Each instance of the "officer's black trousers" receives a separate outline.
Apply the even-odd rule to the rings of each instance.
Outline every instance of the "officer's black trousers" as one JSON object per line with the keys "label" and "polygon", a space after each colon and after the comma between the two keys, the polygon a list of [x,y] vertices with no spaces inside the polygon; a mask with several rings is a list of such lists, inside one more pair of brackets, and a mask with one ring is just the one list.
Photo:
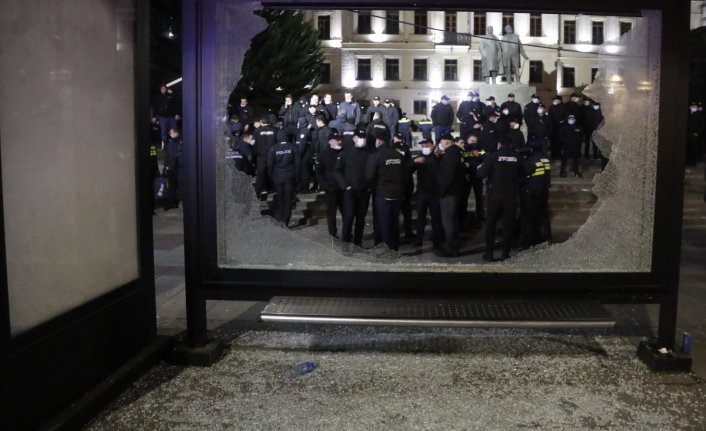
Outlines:
{"label": "officer's black trousers", "polygon": [[400,203],[401,199],[389,199],[376,195],[374,198],[374,224],[376,243],[377,245],[378,231],[380,236],[381,242],[384,242],[391,250],[398,250],[399,244],[399,223]]}
{"label": "officer's black trousers", "polygon": [[335,190],[333,191],[326,191],[325,196],[327,208],[327,221],[328,231],[331,236],[337,236],[336,216],[337,210],[342,213],[342,190]]}
{"label": "officer's black trousers", "polygon": [[478,219],[480,220],[484,219],[485,215],[485,205],[483,193],[483,178],[471,178],[471,186],[474,194],[475,202],[475,212]]}
{"label": "officer's black trousers", "polygon": [[256,167],[256,171],[255,188],[256,194],[258,197],[263,193],[267,193],[268,189],[269,178],[267,174],[267,168],[266,161],[258,159]]}
{"label": "officer's black trousers", "polygon": [[568,164],[568,160],[571,159],[572,163],[572,172],[578,175],[580,172],[579,158],[580,156],[580,143],[576,144],[570,143],[564,143],[562,146],[562,153],[560,173],[566,173],[566,169]]}
{"label": "officer's black trousers", "polygon": [[441,217],[441,223],[443,227],[445,238],[445,250],[447,254],[453,256],[458,255],[458,203],[459,199],[457,195],[453,194],[452,195],[440,197],[439,201]]}
{"label": "officer's black trousers", "polygon": [[509,257],[510,252],[517,205],[516,199],[510,200],[501,200],[489,199],[485,236],[486,236],[486,252],[489,256],[493,255],[496,228],[498,220],[502,222],[502,232],[503,236],[502,243],[502,257],[505,258]]}
{"label": "officer's black trousers", "polygon": [[427,209],[430,214],[432,230],[432,241],[435,247],[440,245],[443,241],[443,228],[441,222],[441,217],[438,197],[421,192],[417,192],[415,197],[416,203],[417,223],[416,234],[417,236],[416,241],[418,245],[422,243],[426,221]]}
{"label": "officer's black trousers", "polygon": [[[370,193],[364,190],[360,191],[344,190],[342,197],[342,212],[343,214],[341,238],[343,242],[351,242],[351,235],[354,245],[361,245],[365,224],[365,220],[368,210],[370,198]],[[355,221],[355,225],[352,236],[351,233]]]}
{"label": "officer's black trousers", "polygon": [[525,189],[520,192],[520,209],[521,231],[521,241],[523,249],[540,243],[541,227],[540,209],[541,201],[541,192],[530,189]]}
{"label": "officer's black trousers", "polygon": [[275,218],[287,225],[289,224],[291,217],[292,205],[295,194],[295,184],[293,180],[289,182],[274,183],[275,192],[277,193],[277,205],[275,213]]}
{"label": "officer's black trousers", "polygon": [[300,163],[299,182],[299,192],[306,192],[309,187],[309,183],[312,173],[312,169],[313,147],[311,144],[307,144],[304,149],[301,155]]}

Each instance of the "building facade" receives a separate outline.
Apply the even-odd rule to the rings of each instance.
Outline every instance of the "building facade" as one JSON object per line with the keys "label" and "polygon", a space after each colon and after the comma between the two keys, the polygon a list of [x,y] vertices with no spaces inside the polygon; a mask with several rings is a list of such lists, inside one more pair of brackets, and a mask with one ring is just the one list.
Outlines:
{"label": "building facade", "polygon": [[[602,46],[609,54],[612,46],[640,21],[638,17],[488,12],[396,10],[372,10],[364,11],[321,10],[303,12],[319,30],[326,61],[326,72],[321,84],[315,88],[317,93],[331,93],[336,100],[341,100],[343,91],[351,90],[364,107],[375,96],[393,99],[411,119],[422,119],[442,95],[448,95],[454,107],[464,99],[468,91],[480,89],[482,99],[490,95],[482,77],[479,45],[489,26],[497,37],[501,39],[506,25],[511,25],[522,41],[528,60],[522,62],[520,81],[532,87],[547,104],[554,94],[570,95],[578,87],[590,84],[598,71],[598,53]],[[704,25],[706,10],[702,1],[692,1],[691,28]],[[494,91],[499,104],[505,99],[507,87],[500,85]],[[502,85],[502,77],[496,82]],[[523,104],[529,100],[517,100]]]}

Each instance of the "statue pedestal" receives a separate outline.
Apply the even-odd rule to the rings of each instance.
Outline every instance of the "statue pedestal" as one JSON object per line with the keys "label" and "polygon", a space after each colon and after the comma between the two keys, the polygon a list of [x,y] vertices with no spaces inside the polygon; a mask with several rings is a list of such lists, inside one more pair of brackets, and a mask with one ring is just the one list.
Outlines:
{"label": "statue pedestal", "polygon": [[536,87],[525,84],[498,84],[494,85],[486,84],[482,84],[473,89],[480,94],[480,100],[485,103],[485,99],[491,96],[494,96],[498,105],[500,105],[507,100],[507,95],[510,93],[514,93],[516,102],[523,106],[531,101],[531,95],[536,93]]}

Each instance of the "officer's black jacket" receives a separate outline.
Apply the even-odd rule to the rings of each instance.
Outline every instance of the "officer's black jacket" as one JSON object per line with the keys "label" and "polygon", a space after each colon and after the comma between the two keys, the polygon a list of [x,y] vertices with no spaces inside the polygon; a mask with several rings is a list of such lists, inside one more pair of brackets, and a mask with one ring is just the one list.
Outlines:
{"label": "officer's black jacket", "polygon": [[482,124],[484,120],[483,113],[485,108],[485,104],[479,101],[463,101],[459,106],[456,115],[459,121],[471,127],[476,124]]}
{"label": "officer's black jacket", "polygon": [[432,107],[431,118],[434,126],[449,127],[453,124],[454,118],[454,114],[452,106],[449,104],[444,104],[440,102]]}
{"label": "officer's black jacket", "polygon": [[529,124],[530,120],[534,118],[538,117],[537,109],[539,108],[540,104],[538,103],[531,102],[527,104],[526,104],[524,108],[523,114],[524,116],[524,120]]}
{"label": "officer's black jacket", "polygon": [[558,127],[560,127],[566,120],[569,114],[568,107],[563,103],[558,103],[560,104],[549,106],[549,116],[554,126],[554,130],[558,132]]}
{"label": "officer's black jacket", "polygon": [[299,169],[299,156],[297,153],[297,145],[288,142],[279,143],[271,147],[267,161],[267,171],[273,183],[279,184],[283,183],[296,182]]}
{"label": "officer's black jacket", "polygon": [[603,120],[603,116],[602,111],[600,108],[598,110],[594,110],[593,107],[589,107],[589,109],[586,109],[584,115],[584,127],[585,131],[590,132],[596,130]]}
{"label": "officer's black jacket", "polygon": [[278,116],[282,122],[283,126],[297,126],[299,117],[299,105],[294,104],[287,106],[284,105],[280,108]]}
{"label": "officer's black jacket", "polygon": [[155,116],[170,117],[176,116],[179,112],[179,105],[177,100],[175,96],[167,92],[165,95],[161,93],[154,99],[152,107]]}
{"label": "officer's black jacket", "polygon": [[501,106],[501,111],[507,108],[509,111],[509,117],[511,118],[515,117],[518,118],[520,124],[524,123],[523,122],[523,117],[522,106],[518,102],[512,101],[505,101]]}
{"label": "officer's black jacket", "polygon": [[356,148],[353,146],[346,146],[342,151],[334,169],[334,175],[339,187],[344,190],[350,186],[352,190],[356,191],[365,190],[368,186],[368,182],[366,179],[366,173],[370,152],[365,148]]}
{"label": "officer's black jacket", "polygon": [[497,124],[490,121],[486,121],[483,126],[479,142],[480,144],[480,148],[487,153],[492,153],[497,151],[497,143],[499,142],[500,138],[497,127]]}
{"label": "officer's black jacket", "polygon": [[315,153],[320,154],[324,150],[330,147],[328,143],[331,134],[331,130],[325,125],[322,127],[317,129],[315,142],[318,144],[315,148]]}
{"label": "officer's black jacket", "polygon": [[442,197],[460,194],[464,180],[464,166],[461,157],[462,149],[456,145],[452,145],[445,149],[439,160],[437,174],[437,190],[439,197]]}
{"label": "officer's black jacket", "polygon": [[703,112],[696,111],[695,113],[689,112],[688,117],[687,126],[687,130],[688,134],[692,135],[695,133],[699,135],[703,133],[706,128],[706,123],[705,118]]}
{"label": "officer's black jacket", "polygon": [[550,137],[553,131],[553,126],[551,121],[546,114],[541,117],[537,115],[530,119],[529,119],[527,124],[528,130],[528,137],[533,135],[538,138],[542,139]]}
{"label": "officer's black jacket", "polygon": [[270,149],[277,141],[277,129],[269,125],[265,125],[258,128],[252,133],[255,140],[255,158],[262,161],[262,163],[267,163],[267,159]]}
{"label": "officer's black jacket", "polygon": [[416,173],[417,177],[416,188],[416,193],[423,193],[430,196],[437,196],[437,186],[436,179],[438,168],[438,160],[436,155],[433,153],[427,156],[421,155],[416,158],[424,158],[424,163],[415,163],[413,169]]}
{"label": "officer's black jacket", "polygon": [[234,155],[234,162],[236,169],[249,174],[252,172],[252,149],[251,145],[247,143],[239,137],[235,135],[234,140],[233,149],[235,154]]}
{"label": "officer's black jacket", "polygon": [[344,148],[346,148],[354,146],[353,138],[355,131],[355,126],[349,123],[343,123],[342,130],[338,130],[341,135]]}
{"label": "officer's black jacket", "polygon": [[373,103],[367,108],[366,113],[366,123],[370,123],[373,121],[374,113],[376,112],[380,112],[381,114],[381,120],[382,118],[382,110],[383,106],[384,105],[380,104],[376,107]]}
{"label": "officer's black jacket", "polygon": [[164,163],[165,167],[173,171],[179,168],[182,162],[183,146],[183,140],[179,137],[175,139],[170,138],[166,145],[165,155],[165,159]]}
{"label": "officer's black jacket", "polygon": [[252,109],[250,105],[243,106],[237,105],[235,111],[239,118],[239,122],[243,125],[252,123],[253,117]]}
{"label": "officer's black jacket", "polygon": [[335,150],[328,146],[329,147],[320,151],[318,157],[318,162],[316,166],[317,174],[318,172],[319,185],[322,190],[330,192],[341,189],[337,182],[334,174],[337,163],[342,154],[342,150]]}
{"label": "officer's black jacket", "polygon": [[575,147],[579,147],[584,137],[584,132],[582,127],[578,123],[571,125],[567,122],[559,131],[559,136],[560,140],[564,146]]}
{"label": "officer's black jacket", "polygon": [[319,105],[320,111],[322,115],[326,118],[326,121],[330,121],[336,118],[338,113],[338,106],[334,103],[325,104],[322,100]]}
{"label": "officer's black jacket", "polygon": [[540,151],[534,152],[525,159],[525,163],[528,169],[534,169],[528,176],[521,180],[520,187],[521,190],[531,190],[539,192],[548,192],[550,185],[550,175],[551,163],[544,153]]}
{"label": "officer's black jacket", "polygon": [[515,200],[518,196],[520,180],[533,172],[526,162],[515,151],[503,147],[495,153],[487,155],[484,161],[478,168],[477,175],[481,178],[489,177],[488,183],[489,199],[501,201]]}
{"label": "officer's black jacket", "polygon": [[399,114],[397,108],[392,106],[381,106],[381,112],[383,121],[391,128],[397,125],[399,118]]}
{"label": "officer's black jacket", "polygon": [[574,115],[577,121],[577,124],[582,125],[583,125],[583,119],[582,112],[583,114],[581,107],[577,102],[570,101],[565,104],[567,105],[566,106],[568,111],[568,115]]}
{"label": "officer's black jacket", "polygon": [[366,131],[369,141],[373,144],[377,138],[383,139],[389,141],[391,137],[390,134],[390,129],[384,121],[380,120],[376,120],[368,124]]}
{"label": "officer's black jacket", "polygon": [[497,111],[499,107],[496,105],[494,106],[490,104],[486,105],[483,110],[483,115],[484,121],[488,120],[491,114]]}
{"label": "officer's black jacket", "polygon": [[377,196],[392,199],[400,199],[405,196],[408,174],[411,168],[410,162],[398,151],[387,144],[383,144],[375,150],[368,161],[366,172],[366,179],[374,190]]}
{"label": "officer's black jacket", "polygon": [[524,135],[520,129],[510,129],[506,132],[506,136],[510,139],[513,149],[518,150],[522,149],[526,145],[526,141]]}

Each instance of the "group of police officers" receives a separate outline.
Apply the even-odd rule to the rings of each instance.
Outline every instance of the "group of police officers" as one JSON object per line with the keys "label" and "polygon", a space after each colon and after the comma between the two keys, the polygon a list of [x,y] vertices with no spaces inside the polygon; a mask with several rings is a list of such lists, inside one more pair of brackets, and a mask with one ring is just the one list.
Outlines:
{"label": "group of police officers", "polygon": [[[323,191],[326,199],[328,233],[338,238],[336,212],[342,213],[341,240],[345,246],[362,245],[365,220],[372,197],[373,228],[375,244],[385,243],[391,250],[398,250],[400,241],[400,212],[405,237],[416,247],[422,247],[428,212],[431,220],[431,239],[437,255],[452,257],[459,256],[458,232],[485,220],[485,260],[496,260],[494,250],[496,225],[502,223],[501,260],[509,258],[519,202],[521,246],[525,248],[551,239],[548,205],[551,163],[549,158],[561,159],[561,176],[566,176],[568,161],[572,161],[571,171],[577,176],[582,176],[579,160],[583,143],[585,157],[600,158],[600,153],[591,140],[591,135],[603,120],[600,104],[574,93],[567,104],[557,94],[548,110],[537,95],[523,108],[512,93],[499,107],[491,96],[483,104],[478,93],[471,91],[455,112],[446,95],[433,107],[430,117],[415,125],[388,99],[375,98],[365,114],[350,92],[344,93],[345,100],[336,104],[328,93],[321,102],[317,96],[295,102],[288,94],[276,118],[270,115],[255,119],[246,99],[242,98],[227,126],[229,153],[237,169],[255,176],[255,191],[260,200],[266,200],[270,189],[278,195],[274,218],[289,226],[293,203],[297,192]],[[420,153],[413,156],[411,128],[421,130]],[[467,211],[471,190],[475,197],[475,215]],[[459,120],[459,137],[451,135],[454,120]],[[413,229],[412,204],[416,207],[416,229]],[[526,122],[527,140],[520,128]]]}

